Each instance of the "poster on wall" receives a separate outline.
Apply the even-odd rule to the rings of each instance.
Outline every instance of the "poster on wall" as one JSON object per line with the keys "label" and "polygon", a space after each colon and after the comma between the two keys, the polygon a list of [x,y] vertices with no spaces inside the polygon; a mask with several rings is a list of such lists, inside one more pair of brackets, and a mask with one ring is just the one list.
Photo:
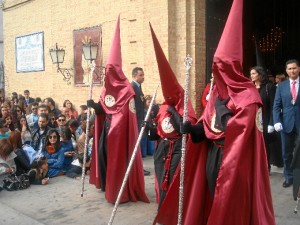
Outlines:
{"label": "poster on wall", "polygon": [[43,31],[38,33],[28,34],[28,35],[16,37],[15,41],[16,53],[16,71],[17,73],[22,72],[32,72],[43,71],[45,70],[44,63],[44,35]]}
{"label": "poster on wall", "polygon": [[74,37],[74,55],[75,59],[74,66],[75,70],[74,73],[75,85],[88,85],[90,81],[89,82],[90,76],[90,61],[85,60],[82,50],[82,44],[91,41],[91,43],[98,43],[99,45],[97,57],[95,61],[96,67],[94,71],[93,79],[93,83],[97,85],[102,84],[103,70],[102,63],[101,48],[102,48],[101,42],[102,38],[101,29],[100,25],[95,27],[85,28],[73,31]]}

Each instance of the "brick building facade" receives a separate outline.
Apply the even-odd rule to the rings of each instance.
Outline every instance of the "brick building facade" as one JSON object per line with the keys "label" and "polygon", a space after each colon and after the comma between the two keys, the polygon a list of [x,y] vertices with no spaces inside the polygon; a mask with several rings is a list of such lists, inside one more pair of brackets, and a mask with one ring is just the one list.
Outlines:
{"label": "brick building facade", "polygon": [[[123,68],[124,72],[131,82],[131,71],[135,66],[144,67],[145,81],[143,88],[144,94],[152,94],[159,83],[159,76],[149,26],[150,21],[166,55],[180,83],[184,85],[185,73],[183,61],[187,53],[192,56],[194,63],[191,70],[191,97],[193,104],[199,113],[200,103],[199,99],[205,83],[205,64],[206,60],[205,37],[205,0],[184,0],[180,1],[168,0],[87,0],[83,1],[65,0],[6,0],[2,6],[4,21],[4,54],[5,76],[5,87],[7,97],[14,91],[21,94],[25,88],[31,90],[31,96],[45,98],[51,96],[57,103],[60,108],[64,100],[69,98],[77,107],[85,103],[88,95],[88,87],[81,85],[76,85],[73,79],[71,85],[66,85],[57,69],[56,65],[52,63],[49,53],[49,49],[54,47],[56,42],[66,50],[65,60],[61,67],[74,68],[74,30],[99,26],[102,32],[102,50],[103,66],[105,66],[111,43],[117,17],[120,13]],[[16,37],[32,34],[37,32],[43,32],[44,38],[44,71],[34,72],[16,73]],[[101,90],[100,86],[95,86],[92,99],[98,100]],[[157,99],[158,103],[162,101],[162,95],[160,90]]]}

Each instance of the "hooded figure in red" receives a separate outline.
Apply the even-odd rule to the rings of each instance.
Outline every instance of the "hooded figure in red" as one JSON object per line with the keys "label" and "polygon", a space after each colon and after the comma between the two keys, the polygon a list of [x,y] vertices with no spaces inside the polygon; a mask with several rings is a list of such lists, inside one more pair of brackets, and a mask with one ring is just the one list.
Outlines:
{"label": "hooded figure in red", "polygon": [[[136,118],[134,102],[134,92],[130,84],[122,70],[122,65],[120,39],[120,20],[118,17],[114,38],[106,67],[105,81],[101,96],[98,104],[89,99],[88,105],[94,108],[96,113],[95,124],[94,147],[93,145],[91,168],[90,183],[105,191],[106,200],[110,203],[114,203],[116,201],[125,173],[133,152],[138,135],[138,129],[136,123]],[[135,201],[140,201],[149,202],[145,192],[145,187],[141,152],[137,150],[137,154],[129,175],[128,182],[123,192],[120,202]]]}
{"label": "hooded figure in red", "polygon": [[[184,91],[178,82],[165,56],[153,30],[150,24],[151,32],[158,66],[160,77],[162,90],[165,101],[161,106],[157,114],[153,120],[156,126],[150,129],[151,137],[155,137],[158,142],[154,155],[154,162],[157,185],[157,189],[159,206],[161,205],[168,190],[173,181],[173,177],[177,175],[176,171],[180,161],[181,157],[182,136],[180,132],[180,125],[183,113]],[[188,104],[189,112],[189,120],[196,122],[196,115],[189,100]]]}
{"label": "hooded figure in red", "polygon": [[[187,151],[184,187],[183,218],[184,225],[275,225],[266,155],[262,132],[261,110],[262,104],[258,93],[251,81],[242,74],[242,22],[243,0],[234,0],[227,22],[213,60],[213,71],[215,82],[215,86],[210,96],[209,101],[202,116],[196,125],[192,125],[188,122],[183,125],[182,131],[191,133],[192,141],[201,142],[197,151]],[[179,177],[176,177],[155,220],[155,221],[166,225],[177,224],[178,209],[175,213],[174,208],[178,206],[178,191]],[[173,210],[170,211],[168,205],[172,205]]]}

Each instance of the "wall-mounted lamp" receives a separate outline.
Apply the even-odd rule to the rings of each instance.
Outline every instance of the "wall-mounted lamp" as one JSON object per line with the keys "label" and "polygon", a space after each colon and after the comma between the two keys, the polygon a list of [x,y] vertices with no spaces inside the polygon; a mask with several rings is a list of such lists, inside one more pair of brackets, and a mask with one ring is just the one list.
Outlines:
{"label": "wall-mounted lamp", "polygon": [[91,43],[91,41],[83,43],[82,49],[84,56],[85,60],[89,60],[92,63],[93,60],[96,60],[98,53],[98,47],[99,47],[97,43]]}
{"label": "wall-mounted lamp", "polygon": [[104,73],[105,67],[95,65],[97,64],[92,62],[97,59],[99,46],[98,43],[92,43],[91,40],[86,40],[83,42],[82,49],[85,60],[89,60],[91,63],[90,68],[91,66],[91,71],[94,71],[90,74],[91,78],[90,76],[91,81],[93,80],[92,78],[96,79],[100,79],[100,83],[101,82],[104,75]]}
{"label": "wall-mounted lamp", "polygon": [[56,42],[56,47],[52,49],[49,50],[50,54],[53,64],[57,64],[57,72],[60,72],[63,76],[63,80],[67,82],[68,85],[71,84],[70,80],[73,76],[70,71],[73,69],[69,68],[71,69],[64,68],[60,68],[59,64],[64,62],[65,50],[62,48],[58,48],[58,46]]}

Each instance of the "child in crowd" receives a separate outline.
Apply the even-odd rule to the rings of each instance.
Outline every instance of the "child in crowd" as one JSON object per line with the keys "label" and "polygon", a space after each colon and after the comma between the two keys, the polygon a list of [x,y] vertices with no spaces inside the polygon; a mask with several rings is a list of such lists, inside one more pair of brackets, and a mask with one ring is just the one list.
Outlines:
{"label": "child in crowd", "polygon": [[42,157],[34,159],[31,166],[31,170],[28,172],[30,183],[32,184],[47,185],[49,180],[48,173],[48,165],[47,158],[44,156],[42,156]]}

